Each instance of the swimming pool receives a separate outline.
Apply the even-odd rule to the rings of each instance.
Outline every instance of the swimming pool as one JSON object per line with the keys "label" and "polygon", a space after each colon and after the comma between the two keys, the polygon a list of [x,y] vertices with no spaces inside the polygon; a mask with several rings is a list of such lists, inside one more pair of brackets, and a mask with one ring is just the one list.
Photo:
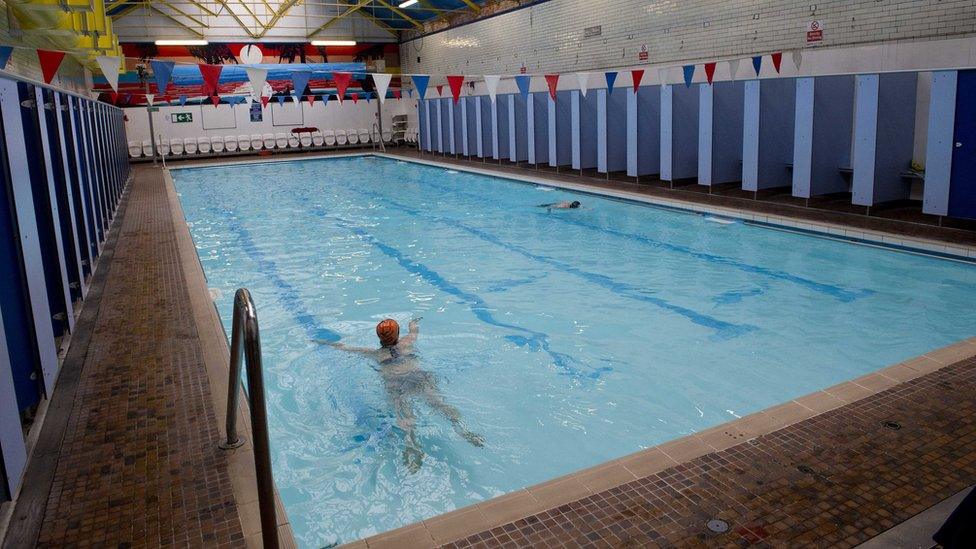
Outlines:
{"label": "swimming pool", "polygon": [[[300,546],[313,547],[345,542],[403,525],[679,437],[831,385],[970,336],[976,312],[976,265],[711,218],[384,158],[356,157],[173,170],[177,191],[225,327],[229,332],[234,289],[249,287],[257,304],[264,349],[275,479]],[[455,434],[450,422],[419,401],[414,404],[419,442],[427,457],[415,474],[403,462],[404,436],[372,359],[315,342],[340,338],[351,346],[376,347],[375,323],[389,316],[402,323],[422,315],[417,349],[423,369],[431,373],[445,401],[458,408],[467,427],[485,438],[481,449]],[[584,209],[549,212],[537,204],[581,199]]]}

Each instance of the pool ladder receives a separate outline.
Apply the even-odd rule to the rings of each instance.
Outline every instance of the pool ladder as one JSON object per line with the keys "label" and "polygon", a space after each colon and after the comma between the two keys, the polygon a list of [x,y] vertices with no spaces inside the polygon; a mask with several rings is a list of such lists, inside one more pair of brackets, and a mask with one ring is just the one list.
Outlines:
{"label": "pool ladder", "polygon": [[372,126],[372,130],[375,130],[376,139],[372,139],[373,150],[375,151],[378,143],[380,148],[381,152],[386,153],[385,144],[383,140],[382,133],[379,128],[377,123],[375,121]]}
{"label": "pool ladder", "polygon": [[221,449],[237,448],[244,444],[244,438],[237,432],[237,416],[241,389],[242,359],[246,362],[249,406],[253,440],[253,449],[257,481],[258,497],[263,544],[266,549],[278,549],[278,541],[274,483],[270,455],[270,447],[268,431],[259,329],[255,306],[248,290],[242,287],[235,293],[230,348],[230,364],[226,426],[226,440],[218,444]]}

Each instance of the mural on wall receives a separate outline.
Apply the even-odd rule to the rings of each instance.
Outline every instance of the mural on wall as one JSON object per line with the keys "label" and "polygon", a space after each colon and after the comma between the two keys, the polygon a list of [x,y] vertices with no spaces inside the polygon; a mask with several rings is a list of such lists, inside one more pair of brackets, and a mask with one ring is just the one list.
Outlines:
{"label": "mural on wall", "polygon": [[[198,64],[222,65],[217,95],[246,95],[252,92],[245,67],[258,67],[268,70],[267,80],[262,95],[270,97],[293,94],[293,72],[301,70],[313,73],[302,95],[336,94],[336,87],[332,73],[336,71],[353,73],[353,79],[346,93],[368,93],[373,91],[371,78],[366,78],[366,72],[399,73],[399,50],[397,44],[383,43],[368,43],[351,46],[316,47],[306,43],[214,43],[203,46],[157,46],[152,43],[126,43],[122,46],[126,71],[120,75],[118,95],[111,94],[111,87],[103,74],[94,75],[94,86],[97,91],[105,90],[99,98],[122,107],[146,104],[146,86],[139,76],[139,65],[146,67],[142,72],[148,72],[150,60],[171,61],[175,63],[171,81],[164,95],[159,93],[151,76],[147,79],[154,104],[177,103],[182,95],[186,103],[210,102],[204,91],[204,83]],[[261,63],[245,63],[241,54],[245,46],[252,46],[247,61],[255,60],[253,48],[258,48]],[[399,78],[394,77],[393,88],[399,88]]]}

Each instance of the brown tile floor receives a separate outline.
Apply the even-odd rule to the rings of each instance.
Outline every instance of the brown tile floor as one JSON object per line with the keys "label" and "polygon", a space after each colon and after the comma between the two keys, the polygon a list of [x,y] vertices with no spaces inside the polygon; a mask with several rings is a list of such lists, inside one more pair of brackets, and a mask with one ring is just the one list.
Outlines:
{"label": "brown tile floor", "polygon": [[243,545],[243,535],[226,463],[218,448],[218,431],[200,345],[189,305],[186,282],[177,253],[175,234],[161,171],[136,166],[112,260],[98,266],[108,270],[79,382],[64,434],[38,540],[40,546],[152,547],[159,546],[220,546]]}
{"label": "brown tile floor", "polygon": [[[583,499],[467,537],[445,547],[621,547],[688,546],[852,547],[886,530],[976,482],[976,358],[972,358],[726,450],[708,454],[675,467]],[[705,525],[713,517],[728,522],[729,530],[723,534],[711,533]]]}

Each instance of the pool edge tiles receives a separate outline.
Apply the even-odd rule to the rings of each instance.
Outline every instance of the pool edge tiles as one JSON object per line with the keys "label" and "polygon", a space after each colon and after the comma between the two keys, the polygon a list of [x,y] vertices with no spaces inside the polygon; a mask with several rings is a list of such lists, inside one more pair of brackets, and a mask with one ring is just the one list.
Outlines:
{"label": "pool edge tiles", "polygon": [[480,533],[555,509],[682,465],[704,455],[726,450],[853,403],[876,396],[889,389],[933,373],[966,360],[976,358],[976,337],[971,337],[919,356],[722,424],[711,428],[556,478],[370,537],[341,545],[340,548],[410,548],[435,547],[452,543]]}

